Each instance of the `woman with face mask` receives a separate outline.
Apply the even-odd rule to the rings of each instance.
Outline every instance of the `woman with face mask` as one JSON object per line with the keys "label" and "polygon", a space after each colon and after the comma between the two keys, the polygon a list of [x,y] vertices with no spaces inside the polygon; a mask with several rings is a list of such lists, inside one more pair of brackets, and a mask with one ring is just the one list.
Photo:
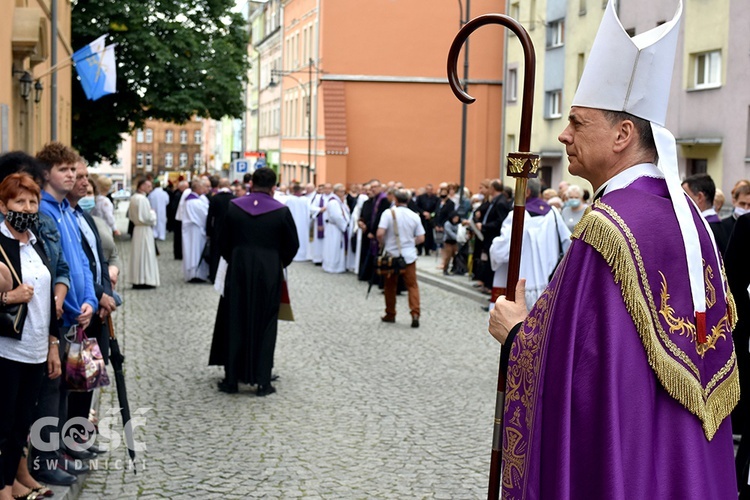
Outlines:
{"label": "woman with face mask", "polygon": [[[11,270],[12,284],[9,291],[0,292],[0,314],[12,318],[12,326],[0,328],[0,406],[4,409],[0,413],[0,453],[2,457],[0,498],[22,497],[29,493],[19,484],[13,485],[31,423],[33,409],[38,398],[43,376],[60,377],[59,334],[56,323],[56,312],[52,279],[53,271],[41,241],[35,233],[38,221],[40,188],[28,174],[17,173],[7,176],[0,186],[0,209],[5,219],[0,225],[0,260]],[[14,306],[23,305],[21,314]]]}
{"label": "woman with face mask", "polygon": [[573,232],[574,228],[584,213],[587,205],[582,202],[583,191],[578,185],[570,185],[566,191],[567,200],[562,208],[561,215],[567,226],[570,231]]}

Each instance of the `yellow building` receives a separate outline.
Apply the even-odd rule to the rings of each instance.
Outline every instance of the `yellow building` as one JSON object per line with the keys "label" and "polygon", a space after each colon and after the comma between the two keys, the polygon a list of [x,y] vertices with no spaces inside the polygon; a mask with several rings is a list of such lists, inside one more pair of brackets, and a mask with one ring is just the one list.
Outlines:
{"label": "yellow building", "polygon": [[[0,62],[0,151],[21,150],[33,154],[45,143],[53,139],[69,144],[71,139],[71,66],[66,64],[73,52],[71,45],[71,2],[63,0],[0,0]],[[61,67],[56,72],[56,82],[53,82],[52,63],[54,52]],[[56,24],[57,36],[53,38],[52,31]]]}
{"label": "yellow building", "polygon": [[[666,126],[676,136],[680,176],[707,172],[726,193],[737,180],[750,177],[750,90],[747,84],[750,74],[746,48],[750,42],[750,2],[684,0],[681,33],[679,38]],[[508,12],[528,29],[536,49],[537,63],[532,142],[532,150],[541,154],[541,182],[555,189],[562,179],[589,188],[588,182],[570,175],[564,146],[557,141],[557,137],[567,124],[566,117],[608,0],[509,0]],[[504,121],[504,153],[516,149],[523,80],[523,55],[520,45],[513,35],[508,35],[505,100],[506,114]],[[628,0],[618,2],[618,15],[625,30],[633,37],[672,18],[679,1]]]}

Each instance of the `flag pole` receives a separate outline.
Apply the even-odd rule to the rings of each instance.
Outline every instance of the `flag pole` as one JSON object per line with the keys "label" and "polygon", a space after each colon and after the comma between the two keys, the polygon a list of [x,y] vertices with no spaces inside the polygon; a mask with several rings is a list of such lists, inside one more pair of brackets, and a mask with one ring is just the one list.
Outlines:
{"label": "flag pole", "polygon": [[[447,66],[448,79],[452,90],[458,99],[464,103],[471,104],[476,100],[463,91],[457,75],[457,62],[463,44],[472,33],[479,28],[488,24],[499,24],[513,31],[517,36],[522,45],[524,53],[524,81],[519,144],[520,152],[508,153],[507,175],[516,178],[514,206],[508,274],[506,288],[506,298],[511,301],[515,301],[515,290],[519,277],[525,210],[525,198],[527,182],[530,177],[536,177],[539,166],[539,156],[530,152],[531,127],[533,112],[533,98],[535,78],[535,51],[531,40],[527,32],[519,22],[508,16],[501,14],[487,14],[478,17],[466,24],[457,34],[450,48]],[[505,373],[501,368],[498,373],[497,390],[489,480],[488,500],[497,500],[500,494],[505,388]]]}

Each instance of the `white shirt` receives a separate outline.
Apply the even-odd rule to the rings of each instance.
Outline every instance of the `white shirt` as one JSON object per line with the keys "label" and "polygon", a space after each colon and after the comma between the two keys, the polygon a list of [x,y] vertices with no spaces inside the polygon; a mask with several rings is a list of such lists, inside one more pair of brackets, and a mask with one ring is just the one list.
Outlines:
{"label": "white shirt", "polygon": [[[29,243],[19,242],[21,267],[20,273],[23,283],[34,287],[34,293],[28,307],[21,340],[7,337],[0,337],[0,357],[18,362],[30,364],[37,364],[46,362],[48,353],[50,316],[51,312],[50,292],[51,282],[51,275],[41,258],[33,247],[37,240],[35,235],[29,231]],[[0,222],[0,232],[7,237],[15,239],[4,222]]]}
{"label": "white shirt", "polygon": [[385,236],[384,238],[385,250],[390,256],[403,256],[406,263],[410,264],[416,261],[417,255],[415,240],[416,237],[425,234],[424,228],[419,217],[416,213],[404,206],[397,206],[392,209],[395,210],[401,248],[400,255],[393,222],[393,211],[389,209],[383,212],[378,225],[378,229],[385,229]]}

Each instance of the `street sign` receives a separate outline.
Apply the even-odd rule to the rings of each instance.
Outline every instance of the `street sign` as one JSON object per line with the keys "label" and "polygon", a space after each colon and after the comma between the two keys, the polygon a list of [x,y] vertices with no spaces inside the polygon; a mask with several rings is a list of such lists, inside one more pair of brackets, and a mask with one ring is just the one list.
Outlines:
{"label": "street sign", "polygon": [[237,173],[243,173],[243,174],[248,172],[248,161],[242,160],[238,160],[236,161],[235,162],[235,169]]}

